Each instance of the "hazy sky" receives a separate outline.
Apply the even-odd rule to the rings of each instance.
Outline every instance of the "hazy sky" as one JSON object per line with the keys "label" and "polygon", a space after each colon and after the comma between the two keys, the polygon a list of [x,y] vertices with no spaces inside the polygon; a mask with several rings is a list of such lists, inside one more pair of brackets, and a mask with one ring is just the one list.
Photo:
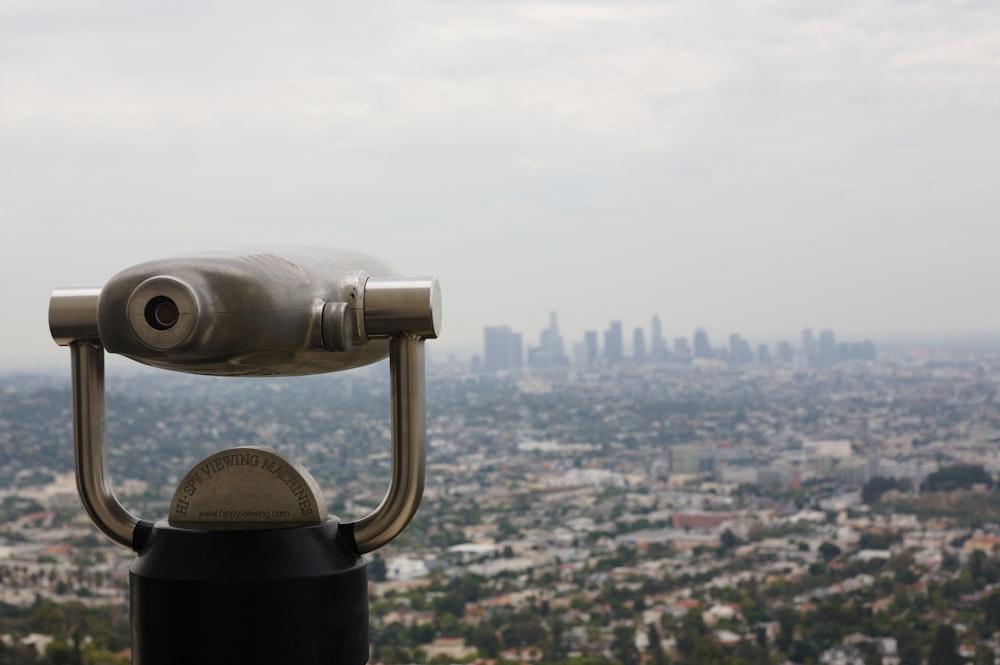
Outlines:
{"label": "hazy sky", "polygon": [[53,287],[100,285],[115,272],[143,260],[192,251],[291,244],[355,248],[387,260],[405,274],[439,276],[445,297],[442,347],[479,347],[485,325],[511,324],[533,345],[553,309],[569,342],[620,318],[628,333],[658,313],[670,338],[704,326],[718,343],[737,330],[756,342],[779,334],[794,340],[803,327],[831,327],[843,335],[1000,333],[1000,3],[989,1],[734,0],[727,2],[300,2],[136,2],[0,0],[0,296],[5,307],[0,369],[68,363],[68,352],[51,342],[45,317]]}

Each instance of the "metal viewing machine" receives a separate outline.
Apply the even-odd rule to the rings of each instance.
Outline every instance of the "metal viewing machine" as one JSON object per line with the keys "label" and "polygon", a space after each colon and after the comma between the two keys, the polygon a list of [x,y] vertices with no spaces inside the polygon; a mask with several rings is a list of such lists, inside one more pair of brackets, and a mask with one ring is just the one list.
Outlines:
{"label": "metal viewing machine", "polygon": [[[101,288],[56,289],[50,299],[49,324],[55,342],[71,348],[76,479],[81,500],[94,524],[113,541],[137,552],[130,569],[133,662],[139,665],[190,663],[328,663],[359,664],[368,661],[368,611],[366,566],[362,555],[388,543],[406,527],[419,507],[424,485],[426,431],[424,381],[424,341],[438,336],[441,315],[440,290],[434,278],[401,278],[375,259],[354,253],[303,250],[271,253],[203,255],[147,262],[122,271]],[[190,469],[174,492],[167,519],[153,522],[134,517],[116,498],[105,469],[104,350],[159,368],[204,375],[245,376],[289,376],[347,370],[390,357],[392,474],[386,496],[372,513],[351,523],[329,516],[319,486],[304,467],[277,451],[261,447],[236,447],[213,454]]]}

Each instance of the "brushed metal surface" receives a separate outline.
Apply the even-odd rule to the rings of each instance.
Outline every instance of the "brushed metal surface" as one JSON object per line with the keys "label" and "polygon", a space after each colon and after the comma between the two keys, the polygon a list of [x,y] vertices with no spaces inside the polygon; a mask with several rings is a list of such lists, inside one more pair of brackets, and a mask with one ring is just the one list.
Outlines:
{"label": "brushed metal surface", "polygon": [[280,452],[264,447],[248,446],[232,448],[216,453],[198,462],[182,479],[172,498],[168,521],[173,526],[211,530],[248,530],[290,527],[321,523],[327,520],[326,503],[316,482],[305,468]]}
{"label": "brushed metal surface", "polygon": [[424,340],[415,336],[402,336],[392,338],[390,357],[390,381],[392,442],[390,483],[382,502],[368,515],[344,527],[352,529],[358,552],[367,553],[376,550],[391,541],[403,531],[418,510],[424,490],[426,459],[425,361]]}
{"label": "brushed metal surface", "polygon": [[106,441],[105,374],[103,348],[89,340],[80,340],[70,344],[72,368],[74,453],[78,494],[87,513],[97,528],[116,543],[131,548],[133,544],[133,534],[139,519],[122,506],[113,491],[105,469]]}
{"label": "brushed metal surface", "polygon": [[50,298],[49,311],[49,325],[51,334],[55,342],[61,346],[66,346],[78,340],[99,340],[99,334],[97,323],[97,305],[101,289],[97,288],[64,288],[54,290]]}
{"label": "brushed metal surface", "polygon": [[[138,520],[122,507],[114,495],[104,471],[103,350],[124,355],[142,363],[171,370],[208,375],[299,375],[343,370],[365,365],[389,356],[392,406],[392,470],[387,494],[372,513],[344,526],[359,552],[369,552],[388,543],[405,528],[419,508],[424,486],[426,434],[424,370],[424,340],[438,337],[441,323],[441,290],[435,278],[402,278],[373,258],[351,252],[307,249],[274,252],[209,254],[147,262],[122,271],[100,289],[56,289],[50,301],[49,328],[56,343],[72,346],[74,377],[74,433],[78,485],[84,506],[100,530],[117,542],[130,547]],[[304,468],[274,451],[257,447],[231,449],[214,454],[189,471],[171,501],[170,524],[202,529],[260,529],[320,523],[328,518],[320,488]]]}

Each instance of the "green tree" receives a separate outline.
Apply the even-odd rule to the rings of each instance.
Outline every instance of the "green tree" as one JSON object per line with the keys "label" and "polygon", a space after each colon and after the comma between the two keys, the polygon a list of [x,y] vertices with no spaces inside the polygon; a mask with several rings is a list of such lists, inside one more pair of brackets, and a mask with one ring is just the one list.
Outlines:
{"label": "green tree", "polygon": [[939,624],[935,630],[927,660],[928,665],[962,665],[963,660],[958,651],[957,635],[955,630],[950,624]]}
{"label": "green tree", "polygon": [[649,624],[647,628],[647,637],[649,644],[649,650],[651,661],[654,665],[667,665],[668,659],[666,654],[662,646],[662,639],[658,630],[654,624]]}
{"label": "green tree", "polygon": [[385,560],[380,553],[375,553],[368,562],[368,576],[372,581],[379,582],[385,581],[387,577],[387,565]]}
{"label": "green tree", "polygon": [[883,665],[882,657],[876,645],[871,642],[861,642],[857,647],[862,654],[865,665]]}
{"label": "green tree", "polygon": [[973,665],[995,665],[996,655],[993,650],[993,648],[981,643],[976,645],[975,653],[972,661]]}
{"label": "green tree", "polygon": [[790,651],[794,637],[795,627],[797,620],[797,615],[794,609],[790,607],[784,606],[777,611],[777,617],[779,624],[779,633],[776,639],[776,645],[781,652],[788,654]]}
{"label": "green tree", "polygon": [[866,505],[871,505],[879,501],[882,495],[887,491],[897,489],[901,487],[900,483],[895,479],[877,476],[871,479],[863,486],[862,493],[862,500]]}
{"label": "green tree", "polygon": [[547,638],[547,631],[544,625],[531,613],[526,612],[515,615],[510,622],[502,631],[503,646],[510,647],[541,646]]}
{"label": "green tree", "polygon": [[929,475],[925,480],[921,490],[930,492],[949,491],[959,488],[969,488],[976,484],[981,484],[991,488],[993,483],[991,475],[980,465],[959,465],[942,469]]}
{"label": "green tree", "polygon": [[720,535],[720,549],[722,553],[726,553],[732,551],[741,544],[740,539],[728,528]]}
{"label": "green tree", "polygon": [[758,627],[755,632],[755,638],[756,656],[755,661],[756,665],[768,665],[770,662],[770,649],[768,641],[767,632],[764,627]]}
{"label": "green tree", "polygon": [[904,551],[891,557],[887,562],[887,566],[894,574],[896,582],[906,585],[916,582],[920,576],[913,570],[913,558],[909,551]]}
{"label": "green tree", "polygon": [[676,634],[677,652],[685,662],[690,662],[694,657],[699,639],[709,633],[708,629],[703,620],[701,612],[696,608],[691,608],[686,613]]}
{"label": "green tree", "polygon": [[71,645],[60,641],[54,641],[46,647],[45,663],[53,665],[83,665],[83,661],[81,652],[78,646]]}
{"label": "green tree", "polygon": [[379,660],[387,665],[401,665],[405,663],[412,663],[416,659],[413,650],[396,646],[389,646],[376,649],[377,655]]}
{"label": "green tree", "polygon": [[900,665],[921,665],[920,641],[912,622],[905,618],[897,624],[897,629],[891,634],[895,637],[898,646],[900,661]]}
{"label": "green tree", "polygon": [[835,544],[830,542],[824,542],[818,547],[818,552],[823,560],[828,563],[841,554],[842,552],[841,548]]}
{"label": "green tree", "polygon": [[126,658],[122,658],[107,650],[101,649],[88,648],[83,651],[83,665],[129,665],[130,661]]}
{"label": "green tree", "polygon": [[496,658],[499,653],[501,644],[498,634],[492,627],[485,625],[480,625],[473,628],[467,638],[469,643],[476,648],[480,655],[489,658]]}
{"label": "green tree", "polygon": [[619,626],[614,629],[614,637],[611,645],[611,649],[617,663],[624,665],[638,665],[640,661],[640,656],[638,650],[635,645],[634,630],[629,626]]}
{"label": "green tree", "polygon": [[0,663],[7,665],[32,665],[38,662],[36,654],[33,649],[20,646],[19,645],[9,646],[0,641]]}
{"label": "green tree", "polygon": [[697,639],[693,655],[691,661],[692,665],[729,665],[729,661],[711,632],[708,632]]}
{"label": "green tree", "polygon": [[979,605],[983,623],[989,632],[995,632],[1000,629],[1000,592],[994,591],[980,600]]}
{"label": "green tree", "polygon": [[420,645],[429,643],[434,640],[437,633],[437,627],[429,623],[407,626],[405,633],[406,639],[409,645]]}

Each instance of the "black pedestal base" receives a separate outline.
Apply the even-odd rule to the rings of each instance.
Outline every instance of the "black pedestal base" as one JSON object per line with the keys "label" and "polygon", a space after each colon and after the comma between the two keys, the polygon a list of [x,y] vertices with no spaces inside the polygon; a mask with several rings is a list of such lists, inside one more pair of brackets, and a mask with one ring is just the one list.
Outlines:
{"label": "black pedestal base", "polygon": [[254,531],[204,531],[176,528],[159,521],[139,548],[139,554],[130,569],[130,582],[133,661],[135,665],[221,664],[270,665],[286,663],[360,665],[368,661],[368,604],[365,560],[342,544],[336,521],[314,526]]}

